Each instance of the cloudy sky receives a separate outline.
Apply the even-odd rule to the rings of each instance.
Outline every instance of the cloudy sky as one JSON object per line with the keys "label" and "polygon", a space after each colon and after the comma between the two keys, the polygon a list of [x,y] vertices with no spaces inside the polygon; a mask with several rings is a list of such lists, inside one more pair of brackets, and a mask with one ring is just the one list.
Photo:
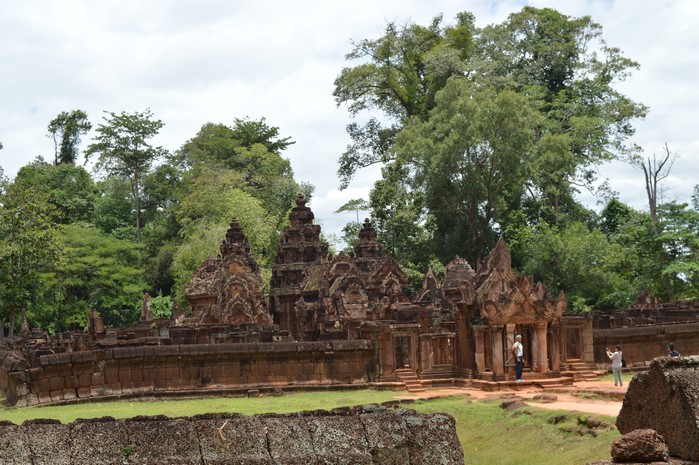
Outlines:
{"label": "cloudy sky", "polygon": [[[95,127],[101,120],[104,110],[134,112],[150,108],[166,125],[155,142],[175,151],[207,122],[231,124],[235,117],[263,118],[297,142],[286,151],[298,180],[317,186],[311,206],[326,233],[335,233],[355,215],[332,213],[350,198],[366,197],[379,170],[364,169],[346,191],[338,191],[337,160],[349,141],[344,128],[350,120],[345,108],[337,108],[332,96],[333,82],[346,62],[344,58],[354,40],[381,36],[387,21],[427,23],[440,12],[449,24],[460,10],[473,12],[479,26],[501,22],[525,5],[555,8],[570,16],[588,15],[603,26],[605,40],[642,65],[620,89],[628,96],[651,107],[647,120],[638,123],[635,140],[649,155],[660,154],[665,143],[679,155],[664,191],[665,200],[688,201],[694,185],[699,184],[699,139],[696,116],[699,105],[699,2],[692,0],[568,0],[542,1],[432,0],[273,1],[201,0],[4,0],[0,14],[0,107],[0,165],[9,178],[38,155],[53,159],[53,141],[46,136],[48,122],[63,110],[84,109]],[[624,201],[639,209],[646,205],[642,172],[619,164],[598,167]],[[586,194],[580,197],[592,207],[595,200]]]}

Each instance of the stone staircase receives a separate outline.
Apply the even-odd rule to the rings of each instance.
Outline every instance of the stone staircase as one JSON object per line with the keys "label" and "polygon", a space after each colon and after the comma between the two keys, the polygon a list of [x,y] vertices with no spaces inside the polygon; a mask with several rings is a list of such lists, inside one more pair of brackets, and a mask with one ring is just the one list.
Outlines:
{"label": "stone staircase", "polygon": [[544,390],[552,390],[569,387],[573,385],[573,379],[565,376],[557,378],[538,379],[532,383]]}
{"label": "stone staircase", "polygon": [[400,369],[396,369],[395,372],[397,378],[400,382],[404,383],[408,392],[424,392],[426,389],[422,385],[415,371],[411,368],[404,368]]}
{"label": "stone staircase", "polygon": [[563,364],[561,372],[561,375],[570,377],[575,381],[593,381],[597,380],[599,376],[605,374],[604,370],[598,370],[596,366],[590,363],[579,361],[568,361]]}

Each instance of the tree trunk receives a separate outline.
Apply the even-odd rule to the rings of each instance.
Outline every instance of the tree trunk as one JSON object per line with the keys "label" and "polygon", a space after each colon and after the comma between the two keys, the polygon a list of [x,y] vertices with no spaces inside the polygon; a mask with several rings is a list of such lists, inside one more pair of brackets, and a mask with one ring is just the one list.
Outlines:
{"label": "tree trunk", "polygon": [[11,305],[11,309],[9,326],[8,335],[8,339],[13,342],[14,334],[14,330],[16,313],[16,309],[15,305]]}
{"label": "tree trunk", "polygon": [[666,142],[664,147],[665,155],[659,163],[654,153],[652,160],[649,156],[644,163],[641,164],[644,174],[645,184],[649,205],[649,210],[653,232],[656,236],[660,234],[660,229],[657,217],[658,196],[661,185],[661,181],[668,177],[676,156],[672,155]]}
{"label": "tree trunk", "polygon": [[136,172],[134,174],[132,186],[132,194],[134,198],[135,207],[136,223],[136,242],[139,243],[141,242],[141,218],[140,195],[140,173]]}

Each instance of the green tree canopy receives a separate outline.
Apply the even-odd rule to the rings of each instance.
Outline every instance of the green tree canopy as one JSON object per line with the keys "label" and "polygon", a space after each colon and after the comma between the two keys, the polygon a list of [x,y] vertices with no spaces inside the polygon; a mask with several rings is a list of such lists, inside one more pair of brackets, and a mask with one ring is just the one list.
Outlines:
{"label": "green tree canopy", "polygon": [[42,324],[55,330],[86,329],[90,308],[96,308],[108,326],[125,326],[134,322],[138,316],[146,285],[143,278],[138,248],[131,240],[122,240],[103,234],[97,229],[91,226],[69,225],[64,228],[60,238],[65,256],[56,274],[56,286],[60,293],[60,298],[54,314],[43,316]]}
{"label": "green tree canopy", "polygon": [[520,12],[512,14],[501,24],[489,26],[479,32],[476,41],[478,52],[472,63],[474,78],[505,88],[511,88],[527,96],[532,106],[544,116],[537,130],[542,143],[538,148],[540,160],[531,182],[555,209],[559,208],[562,199],[571,199],[570,190],[575,186],[587,186],[595,179],[594,164],[600,161],[627,155],[629,148],[623,145],[634,132],[633,121],[645,116],[647,108],[619,92],[614,86],[626,79],[639,64],[623,56],[618,48],[610,47],[602,37],[602,27],[589,17],[572,18],[553,9],[526,7]]}
{"label": "green tree canopy", "polygon": [[196,179],[189,195],[182,200],[176,213],[177,221],[181,226],[182,244],[175,250],[172,264],[177,300],[184,305],[184,289],[204,259],[217,256],[222,239],[233,218],[237,219],[246,235],[260,267],[268,272],[267,279],[270,275],[268,271],[271,265],[270,259],[279,235],[275,227],[276,221],[270,218],[270,212],[265,209],[259,200],[235,186],[240,185],[241,174],[230,170],[213,170],[205,169],[204,173]]}
{"label": "green tree canopy", "polygon": [[562,228],[544,222],[534,227],[520,230],[513,252],[523,258],[521,271],[526,274],[530,274],[548,285],[553,294],[563,289],[571,304],[571,311],[587,311],[593,308],[611,310],[625,307],[632,302],[638,291],[630,282],[625,273],[633,266],[620,244],[612,242],[598,229],[592,228],[583,223],[576,222]]}
{"label": "green tree canopy", "polygon": [[99,154],[98,162],[95,168],[106,171],[110,175],[126,177],[130,182],[135,220],[136,241],[140,243],[142,222],[141,203],[142,191],[142,180],[155,162],[167,153],[164,148],[151,145],[150,140],[157,135],[164,124],[161,120],[155,120],[149,108],[142,112],[116,114],[112,112],[105,112],[108,116],[103,117],[105,122],[100,124],[97,129],[97,134],[86,150],[86,159],[95,154]]}
{"label": "green tree canopy", "polygon": [[42,191],[47,197],[48,201],[54,208],[55,215],[53,219],[56,223],[64,224],[83,221],[88,221],[92,219],[97,192],[91,175],[82,167],[76,166],[71,163],[62,163],[58,165],[53,165],[38,157],[35,161],[20,168],[15,178],[15,183],[20,183],[34,190]]}
{"label": "green tree canopy", "polygon": [[60,259],[61,251],[57,239],[58,232],[52,221],[54,213],[45,193],[22,183],[12,183],[1,199],[0,216],[0,301],[4,318],[9,315],[9,337],[13,336],[15,327],[17,312],[23,308],[30,309],[41,301],[46,291],[45,281],[54,271],[55,264]]}
{"label": "green tree canopy", "polygon": [[645,115],[646,108],[620,93],[615,86],[639,66],[603,40],[601,27],[588,17],[572,18],[551,9],[527,7],[498,24],[476,29],[471,13],[459,13],[453,26],[443,26],[439,16],[428,26],[389,23],[381,38],[356,41],[347,57],[354,65],[343,69],[334,84],[337,105],[346,105],[350,114],[368,121],[364,126],[353,123],[347,128],[352,142],[339,161],[340,187],[345,187],[358,168],[374,163],[383,163],[382,176],[370,194],[372,213],[380,238],[390,249],[402,247],[408,237],[431,237],[431,251],[419,253],[426,264],[435,255],[445,261],[457,253],[474,261],[494,245],[505,221],[521,210],[527,224],[586,221],[593,216],[574,199],[579,188],[590,187],[596,176],[595,163],[628,154],[627,140],[633,133],[632,121]]}
{"label": "green tree canopy", "polygon": [[80,110],[74,110],[69,112],[61,112],[48,124],[49,137],[53,138],[55,149],[55,165],[66,163],[74,164],[78,157],[78,151],[82,135],[86,134],[93,128],[87,117],[87,112]]}
{"label": "green tree canopy", "polygon": [[365,124],[351,123],[347,129],[352,141],[347,150],[340,158],[339,174],[342,188],[347,187],[357,169],[381,162],[386,162],[393,158],[390,148],[393,141],[405,121],[412,117],[425,119],[434,106],[436,94],[446,83],[450,76],[462,75],[466,72],[465,59],[469,57],[473,49],[474,17],[469,13],[459,13],[456,26],[443,26],[441,15],[434,18],[431,24],[426,27],[410,23],[401,26],[394,22],[388,23],[383,36],[375,40],[365,39],[353,44],[353,50],[346,55],[347,60],[360,62],[356,66],[344,68],[335,81],[334,95],[338,105],[346,105],[351,115],[356,116],[366,110],[376,110],[381,115],[370,117]]}
{"label": "green tree canopy", "polygon": [[[528,163],[533,157],[534,130],[538,121],[538,115],[532,111],[524,97],[510,90],[499,91],[472,84],[465,80],[453,79],[437,94],[436,105],[426,120],[412,119],[399,134],[394,147],[397,157],[394,163],[412,167],[412,191],[424,192],[426,209],[434,219],[437,232],[435,243],[437,254],[446,261],[458,253],[475,263],[495,240],[499,232],[498,227],[507,217],[508,212],[519,208],[524,194],[524,184],[528,177]],[[462,244],[468,244],[470,249],[465,250]],[[386,185],[376,184],[375,190]]]}

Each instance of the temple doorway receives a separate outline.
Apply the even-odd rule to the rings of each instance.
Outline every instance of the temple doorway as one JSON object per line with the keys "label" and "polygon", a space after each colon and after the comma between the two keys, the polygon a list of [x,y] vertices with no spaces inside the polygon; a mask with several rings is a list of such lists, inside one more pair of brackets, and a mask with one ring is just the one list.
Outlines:
{"label": "temple doorway", "polygon": [[566,342],[565,346],[566,352],[566,360],[571,360],[582,359],[582,352],[583,354],[582,345],[582,328],[578,327],[570,327],[566,328],[565,337]]}
{"label": "temple doorway", "polygon": [[529,371],[533,365],[533,356],[532,337],[533,331],[530,325],[522,324],[513,325],[503,327],[503,343],[504,341],[503,353],[507,355],[504,357],[505,369],[505,373],[513,374],[515,370],[515,358],[512,349],[517,335],[522,335],[524,369]]}
{"label": "temple doorway", "polygon": [[395,358],[395,365],[397,369],[404,368],[408,368],[412,367],[411,337],[408,335],[400,335],[394,336]]}

